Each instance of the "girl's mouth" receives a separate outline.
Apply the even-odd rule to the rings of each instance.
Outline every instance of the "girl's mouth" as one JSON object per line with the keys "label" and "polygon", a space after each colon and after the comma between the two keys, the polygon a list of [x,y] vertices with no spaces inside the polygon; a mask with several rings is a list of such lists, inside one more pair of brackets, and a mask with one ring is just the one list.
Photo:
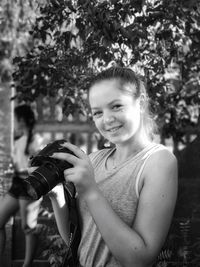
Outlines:
{"label": "girl's mouth", "polygon": [[106,129],[106,131],[114,133],[115,132],[121,128],[123,126],[117,126],[115,127],[111,127],[113,128]]}

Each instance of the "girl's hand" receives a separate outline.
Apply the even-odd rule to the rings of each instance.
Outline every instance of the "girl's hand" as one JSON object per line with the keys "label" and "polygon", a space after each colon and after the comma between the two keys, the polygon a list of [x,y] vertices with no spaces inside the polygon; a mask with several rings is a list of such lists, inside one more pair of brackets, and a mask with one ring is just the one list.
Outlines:
{"label": "girl's hand", "polygon": [[28,167],[27,170],[29,175],[39,167]]}
{"label": "girl's hand", "polygon": [[53,154],[52,157],[57,159],[64,160],[65,160],[73,165],[73,167],[65,170],[64,173],[65,178],[66,182],[73,182],[79,195],[84,195],[88,193],[93,189],[97,188],[97,185],[94,179],[94,171],[90,160],[88,156],[80,149],[76,146],[70,143],[66,143],[62,145],[67,148],[74,153],[74,155],[67,153],[58,152]]}

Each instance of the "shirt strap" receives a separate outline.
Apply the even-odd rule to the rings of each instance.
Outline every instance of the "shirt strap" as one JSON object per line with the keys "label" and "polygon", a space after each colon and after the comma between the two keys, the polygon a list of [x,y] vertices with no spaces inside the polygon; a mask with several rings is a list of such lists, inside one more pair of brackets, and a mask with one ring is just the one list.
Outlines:
{"label": "shirt strap", "polygon": [[165,149],[168,149],[164,146],[159,144],[157,144],[155,145],[148,150],[142,158],[142,160],[144,160],[141,166],[137,175],[136,180],[135,186],[136,194],[137,198],[139,198],[139,182],[146,163],[148,159],[149,159],[151,155],[158,151]]}

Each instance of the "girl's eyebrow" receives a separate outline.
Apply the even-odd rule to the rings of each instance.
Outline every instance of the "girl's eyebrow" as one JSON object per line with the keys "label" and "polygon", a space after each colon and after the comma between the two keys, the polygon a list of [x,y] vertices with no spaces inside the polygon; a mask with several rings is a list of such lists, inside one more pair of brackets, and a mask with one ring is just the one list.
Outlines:
{"label": "girl's eyebrow", "polygon": [[[105,105],[110,106],[116,103],[117,102],[121,101],[121,99],[117,99],[113,100]],[[98,107],[91,107],[92,110],[100,109]]]}

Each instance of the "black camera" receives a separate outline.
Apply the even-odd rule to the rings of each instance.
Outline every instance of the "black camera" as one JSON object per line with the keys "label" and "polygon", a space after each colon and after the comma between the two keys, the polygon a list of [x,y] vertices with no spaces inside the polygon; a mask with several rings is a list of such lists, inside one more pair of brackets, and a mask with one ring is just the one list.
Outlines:
{"label": "black camera", "polygon": [[60,152],[68,153],[72,154],[74,153],[62,145],[67,141],[65,140],[57,140],[51,143],[46,146],[35,156],[30,159],[30,166],[38,168],[32,172],[24,181],[26,184],[26,189],[28,194],[32,199],[36,200],[40,198],[41,196],[46,194],[59,183],[64,181],[64,170],[73,167],[73,165],[64,160],[57,159],[50,157],[53,153]]}

